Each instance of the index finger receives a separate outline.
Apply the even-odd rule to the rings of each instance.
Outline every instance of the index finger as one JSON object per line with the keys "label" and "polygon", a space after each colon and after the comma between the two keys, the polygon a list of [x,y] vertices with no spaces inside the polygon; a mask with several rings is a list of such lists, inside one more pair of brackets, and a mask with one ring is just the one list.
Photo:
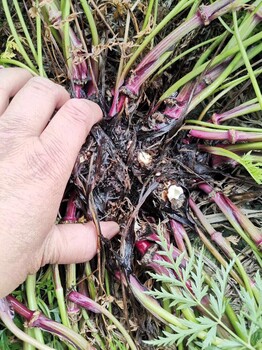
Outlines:
{"label": "index finger", "polygon": [[19,68],[1,68],[0,71],[0,115],[2,115],[6,109],[8,105],[10,100],[27,82],[32,76],[30,72],[25,69]]}
{"label": "index finger", "polygon": [[[102,119],[102,112],[100,108],[96,103],[83,99],[71,99],[64,104],[55,115],[46,128],[40,136],[41,143],[47,149],[49,154],[55,154],[59,153],[60,165],[62,164],[65,183],[68,179],[73,168],[76,159],[81,147],[85,141],[88,134],[93,125]],[[53,167],[57,168],[59,164],[55,161]]]}
{"label": "index finger", "polygon": [[55,110],[59,109],[64,103],[70,99],[69,93],[61,86],[46,78],[40,77],[32,77],[14,97],[2,116],[2,120],[7,122],[20,132],[24,137],[33,136],[39,136],[47,125]]}

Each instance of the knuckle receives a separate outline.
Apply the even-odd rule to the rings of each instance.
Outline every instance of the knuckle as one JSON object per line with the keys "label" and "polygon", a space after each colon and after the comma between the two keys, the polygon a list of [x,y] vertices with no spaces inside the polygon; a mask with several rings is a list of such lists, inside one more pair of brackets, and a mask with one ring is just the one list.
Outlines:
{"label": "knuckle", "polygon": [[8,137],[10,136],[14,140],[18,137],[23,137],[29,134],[33,131],[32,125],[28,125],[27,119],[24,115],[17,113],[10,113],[8,110],[4,115],[5,118],[2,119],[0,125],[0,132],[1,130],[5,132]]}
{"label": "knuckle", "polygon": [[1,142],[0,149],[0,154],[3,150],[3,154],[7,155],[7,153],[11,155],[14,151],[19,150],[20,153],[21,149],[21,141],[23,138],[23,131],[24,129],[22,124],[20,128],[17,128],[18,123],[20,126],[20,121],[19,116],[15,117],[10,121],[3,119],[0,122],[0,138]]}
{"label": "knuckle", "polygon": [[47,94],[52,96],[56,93],[60,91],[66,92],[65,91],[65,89],[61,86],[53,82],[46,78],[40,77],[34,77],[30,79],[27,84],[33,90],[37,92],[35,93]]}
{"label": "knuckle", "polygon": [[48,144],[42,143],[38,141],[36,145],[28,150],[26,154],[26,160],[27,166],[30,171],[30,178],[39,179],[43,180],[44,179],[52,180],[56,181],[61,175],[63,171],[63,152],[60,146],[60,141],[52,139]]}
{"label": "knuckle", "polygon": [[42,258],[40,264],[41,267],[47,264],[57,264],[60,260],[61,253],[60,249],[60,245],[59,238],[60,237],[56,238],[59,241],[54,244],[54,241],[52,235],[49,235],[44,243],[43,247]]}

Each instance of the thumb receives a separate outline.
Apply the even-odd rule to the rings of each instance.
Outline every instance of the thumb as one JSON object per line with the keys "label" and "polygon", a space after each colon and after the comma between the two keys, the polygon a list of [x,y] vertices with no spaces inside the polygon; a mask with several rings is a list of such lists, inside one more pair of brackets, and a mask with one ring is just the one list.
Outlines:
{"label": "thumb", "polygon": [[[65,224],[55,225],[48,235],[45,242],[42,260],[42,266],[49,263],[54,264],[66,264],[86,262],[92,259],[97,252],[97,234],[96,229],[93,223],[91,222],[85,224]],[[110,239],[119,232],[119,227],[117,223],[112,221],[100,223],[102,234],[105,238]]]}

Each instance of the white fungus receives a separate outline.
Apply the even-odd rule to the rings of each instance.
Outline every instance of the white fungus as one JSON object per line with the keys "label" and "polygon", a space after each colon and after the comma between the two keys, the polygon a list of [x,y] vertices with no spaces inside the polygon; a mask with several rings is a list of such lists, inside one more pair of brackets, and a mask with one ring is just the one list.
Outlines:
{"label": "white fungus", "polygon": [[182,187],[174,185],[170,185],[172,186],[169,186],[167,194],[168,199],[171,203],[172,200],[178,200],[180,196],[181,195],[183,194],[183,190]]}
{"label": "white fungus", "polygon": [[151,164],[152,160],[152,156],[149,154],[143,151],[140,151],[138,154],[138,162],[142,165],[147,166]]}

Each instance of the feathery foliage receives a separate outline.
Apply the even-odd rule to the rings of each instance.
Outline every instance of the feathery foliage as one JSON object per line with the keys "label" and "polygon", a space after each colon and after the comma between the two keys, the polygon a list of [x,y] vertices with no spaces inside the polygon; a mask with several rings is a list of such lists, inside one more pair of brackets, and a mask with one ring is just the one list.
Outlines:
{"label": "feathery foliage", "polygon": [[[205,349],[261,349],[262,343],[262,280],[258,271],[253,282],[259,292],[259,296],[258,301],[250,295],[244,287],[239,287],[238,292],[242,305],[240,311],[237,316],[237,322],[242,334],[242,339],[230,328],[226,322],[226,308],[230,300],[227,296],[227,288],[229,280],[229,274],[235,262],[233,259],[226,267],[218,267],[214,275],[210,276],[205,271],[206,267],[204,261],[205,253],[203,249],[198,253],[195,250],[187,262],[186,267],[181,267],[181,262],[184,257],[184,253],[175,261],[173,258],[173,245],[168,246],[167,242],[163,235],[159,230],[160,245],[161,249],[160,253],[166,260],[156,262],[162,266],[175,272],[176,278],[155,273],[150,273],[150,276],[156,281],[162,284],[159,290],[155,289],[146,293],[160,300],[169,300],[169,307],[175,307],[176,312],[186,309],[190,309],[194,312],[195,318],[181,317],[180,321],[182,326],[181,328],[173,325],[169,325],[172,332],[168,331],[164,331],[162,336],[146,343],[157,346],[170,346],[174,344],[178,345],[185,342],[190,348]],[[198,338],[204,338],[201,343]],[[222,340],[222,333],[226,339]]]}

